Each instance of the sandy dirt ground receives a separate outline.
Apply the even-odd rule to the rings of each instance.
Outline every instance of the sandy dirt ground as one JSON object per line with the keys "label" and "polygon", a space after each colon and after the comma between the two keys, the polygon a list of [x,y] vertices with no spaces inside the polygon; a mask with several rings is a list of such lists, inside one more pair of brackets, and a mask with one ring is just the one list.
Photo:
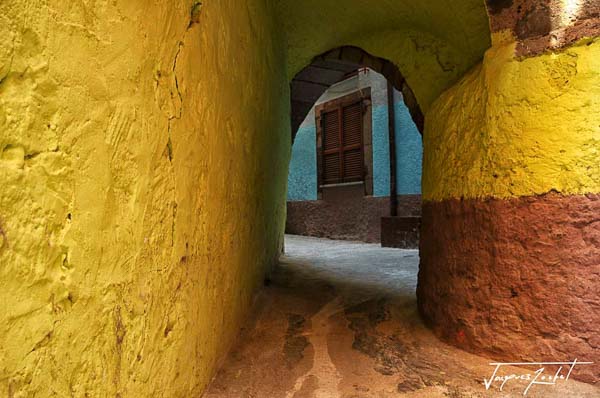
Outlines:
{"label": "sandy dirt ground", "polygon": [[[495,360],[470,354],[441,342],[424,325],[418,315],[415,292],[419,262],[418,251],[382,248],[378,245],[291,236],[287,236],[285,256],[260,295],[249,323],[242,329],[238,344],[233,348],[205,395],[209,398],[376,398],[401,397],[427,398],[446,397],[523,397],[530,380],[508,380],[500,391],[501,381],[494,381],[487,390],[483,379],[490,379],[495,367],[489,364]],[[600,398],[600,387],[557,378],[553,385],[532,385],[525,396],[543,398]],[[530,369],[519,367],[501,367],[496,376],[535,374],[536,366]],[[557,367],[546,367],[545,377],[554,376]],[[560,373],[566,376],[568,368]]]}

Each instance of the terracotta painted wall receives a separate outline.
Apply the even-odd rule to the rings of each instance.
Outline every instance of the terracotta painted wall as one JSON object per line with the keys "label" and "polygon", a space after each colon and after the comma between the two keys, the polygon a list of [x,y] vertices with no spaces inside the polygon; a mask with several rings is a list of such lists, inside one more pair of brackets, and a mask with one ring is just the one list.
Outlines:
{"label": "terracotta painted wall", "polygon": [[280,36],[266,1],[239,2],[234,0],[204,1],[200,9],[191,1],[152,2],[131,0],[110,2],[24,1],[0,3],[0,298],[0,396],[199,396],[215,371],[216,365],[235,337],[254,292],[281,249],[289,146],[288,91],[283,51],[272,39]]}

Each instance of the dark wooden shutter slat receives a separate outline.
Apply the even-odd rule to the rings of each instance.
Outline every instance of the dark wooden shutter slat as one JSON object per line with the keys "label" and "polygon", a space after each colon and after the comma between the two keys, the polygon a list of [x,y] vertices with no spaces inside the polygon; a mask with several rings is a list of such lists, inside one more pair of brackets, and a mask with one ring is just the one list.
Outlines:
{"label": "dark wooden shutter slat", "polygon": [[339,152],[340,148],[339,116],[338,111],[334,110],[323,114],[323,149],[324,153],[323,160],[323,184],[333,184],[338,183],[341,179],[340,154]]}
{"label": "dark wooden shutter slat", "polygon": [[354,149],[356,150],[344,151],[344,178],[345,182],[361,181],[363,177],[363,167],[362,154],[360,149]]}
{"label": "dark wooden shutter slat", "polygon": [[332,112],[328,112],[323,114],[323,146],[324,150],[338,149],[340,145],[339,138],[339,127],[338,114],[337,110]]}
{"label": "dark wooden shutter slat", "polygon": [[322,184],[363,181],[364,177],[363,140],[363,113],[362,100],[321,113],[322,149]]}
{"label": "dark wooden shutter slat", "polygon": [[363,164],[362,141],[363,122],[362,115],[362,102],[358,102],[344,107],[342,112],[343,118],[343,182],[363,181]]}
{"label": "dark wooden shutter slat", "polygon": [[323,178],[325,184],[333,184],[339,182],[340,178],[340,160],[339,151],[331,154],[324,156],[323,169],[324,173]]}
{"label": "dark wooden shutter slat", "polygon": [[362,140],[362,108],[361,103],[355,103],[344,108],[343,113],[344,147],[351,145],[361,144]]}

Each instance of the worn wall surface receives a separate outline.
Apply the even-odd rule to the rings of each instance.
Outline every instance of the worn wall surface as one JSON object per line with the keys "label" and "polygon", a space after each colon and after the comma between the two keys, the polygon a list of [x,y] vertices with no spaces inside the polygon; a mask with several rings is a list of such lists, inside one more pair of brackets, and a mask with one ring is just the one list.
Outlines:
{"label": "worn wall surface", "polygon": [[429,113],[425,145],[427,149],[424,164],[423,194],[430,200],[441,200],[451,198],[479,198],[489,196],[504,198],[541,194],[554,190],[563,194],[580,194],[600,192],[600,166],[598,162],[600,135],[600,115],[596,110],[600,103],[600,42],[591,40],[553,54],[546,54],[521,60],[514,57],[514,43],[496,46],[489,50],[482,65],[475,68],[458,84],[441,96]]}
{"label": "worn wall surface", "polygon": [[354,45],[372,54],[394,62],[406,78],[424,113],[439,95],[461,77],[467,70],[480,61],[482,54],[490,45],[489,22],[483,0],[461,0],[450,3],[444,0],[380,0],[372,2],[361,0],[346,0],[341,7],[339,1],[329,0],[282,0],[277,3],[281,23],[286,32],[288,52],[288,76],[290,80],[317,55],[344,45]]}
{"label": "worn wall surface", "polygon": [[217,362],[234,338],[258,284],[280,251],[285,209],[285,191],[290,140],[288,94],[283,50],[272,39],[279,36],[266,1],[239,2],[234,0],[204,1],[201,8],[190,1],[127,1],[16,1],[0,3],[0,301],[0,395],[12,397],[51,396],[198,396],[213,374]]}
{"label": "worn wall surface", "polygon": [[[299,129],[294,140],[289,168],[287,200],[292,201],[313,200],[317,200],[318,196],[317,188],[318,184],[317,171],[316,134],[317,134],[315,122],[311,123],[304,123]],[[314,111],[311,111],[308,117],[314,120]]]}
{"label": "worn wall surface", "polygon": [[[335,198],[328,197],[324,200],[312,201],[288,201],[287,206],[286,232],[290,234],[336,239],[377,243],[381,242],[382,217],[390,215],[390,205],[388,197],[359,196],[347,189],[339,189]],[[398,216],[403,217],[421,217],[421,195],[401,195],[398,199]],[[419,246],[414,244],[409,247],[414,249]]]}
{"label": "worn wall surface", "polygon": [[422,136],[416,126],[412,119],[408,109],[405,104],[401,99],[401,93],[395,91],[395,132],[396,154],[396,171],[397,191],[399,195],[410,195],[421,194],[422,170],[423,144]]}
{"label": "worn wall surface", "polygon": [[[438,99],[428,113],[424,138],[423,213],[418,297],[422,313],[437,333],[454,344],[498,359],[532,361],[574,358],[598,363],[600,348],[600,301],[598,294],[600,273],[600,112],[600,39],[585,38],[560,50],[520,57],[518,43],[499,32],[494,45],[486,54],[484,61]],[[575,376],[589,382],[598,382],[600,367],[595,365],[579,369]]]}

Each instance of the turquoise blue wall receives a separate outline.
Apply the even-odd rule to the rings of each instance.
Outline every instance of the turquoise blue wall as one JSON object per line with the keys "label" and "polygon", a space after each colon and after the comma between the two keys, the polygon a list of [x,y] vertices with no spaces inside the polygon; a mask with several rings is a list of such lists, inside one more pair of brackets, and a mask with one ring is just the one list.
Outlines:
{"label": "turquoise blue wall", "polygon": [[396,165],[396,171],[397,193],[401,195],[414,194],[421,194],[422,155],[423,151],[422,142],[422,137],[412,119],[408,109],[402,100],[395,101],[395,128],[396,156],[397,160]]}
{"label": "turquoise blue wall", "polygon": [[[397,161],[396,166],[396,174],[397,192],[404,195],[421,193],[422,153],[422,137],[412,119],[408,109],[402,100],[400,95],[396,93],[395,110],[395,136]],[[390,165],[389,156],[388,105],[380,105],[372,107],[373,170],[374,186],[373,184],[374,196],[390,196]]]}
{"label": "turquoise blue wall", "polygon": [[[421,194],[422,146],[422,138],[412,119],[400,93],[395,92],[395,106],[396,152],[397,157],[396,176],[398,195]],[[292,155],[288,183],[288,200],[295,201],[317,200],[317,183],[316,132],[314,112],[311,112],[297,133],[292,150]],[[390,190],[390,173],[388,119],[387,92],[381,82],[375,81],[372,93],[372,132],[373,166],[373,196],[389,196]]]}
{"label": "turquoise blue wall", "polygon": [[390,172],[389,149],[388,116],[389,117],[387,105],[372,106],[372,137],[373,159],[373,196],[389,196],[390,192]]}
{"label": "turquoise blue wall", "polygon": [[292,149],[292,153],[288,181],[288,200],[293,201],[317,200],[317,168],[316,145],[316,127],[314,123],[301,126],[297,133]]}

